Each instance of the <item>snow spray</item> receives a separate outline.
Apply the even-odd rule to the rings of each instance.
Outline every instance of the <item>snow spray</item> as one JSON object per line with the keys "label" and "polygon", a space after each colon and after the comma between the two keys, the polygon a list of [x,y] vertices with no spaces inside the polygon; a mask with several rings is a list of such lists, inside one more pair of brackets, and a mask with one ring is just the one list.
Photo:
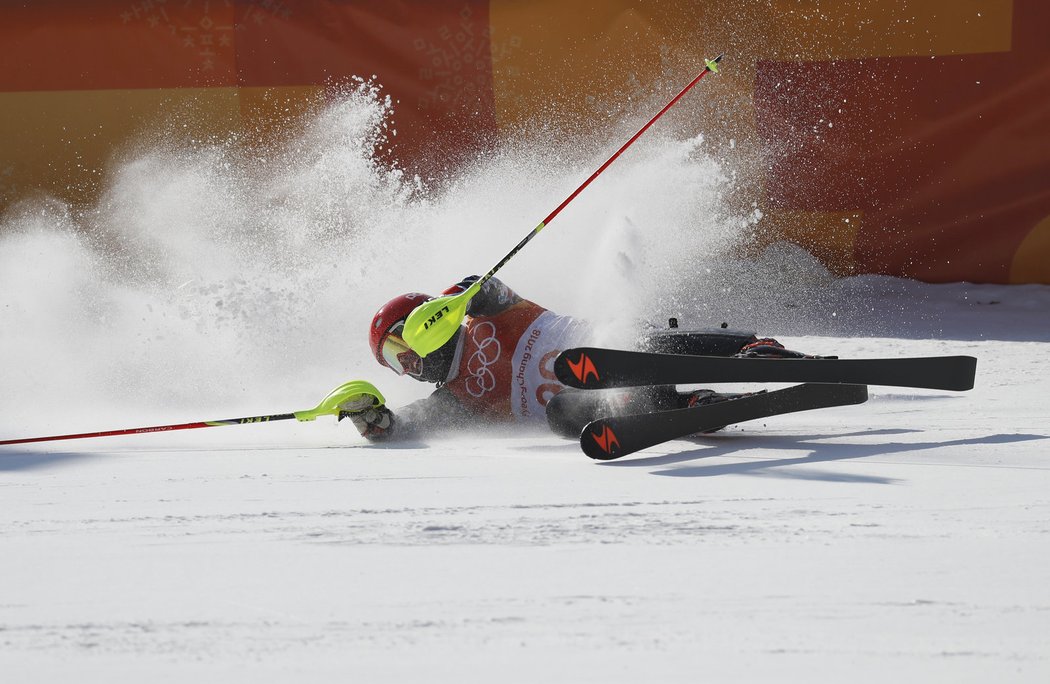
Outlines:
{"label": "snow spray", "polygon": [[[395,404],[425,395],[430,387],[394,377],[375,364],[367,348],[367,325],[380,304],[402,291],[437,292],[498,258],[517,237],[638,125],[638,116],[604,129],[597,127],[583,145],[519,138],[484,156],[436,189],[381,160],[378,149],[388,142],[391,102],[374,83],[357,83],[313,113],[297,134],[269,147],[247,147],[235,139],[201,142],[154,139],[139,142],[110,172],[102,199],[80,211],[53,200],[25,201],[0,220],[0,409],[7,433],[43,430],[56,411],[88,428],[104,417],[135,408],[142,419],[268,410],[347,379],[375,381]],[[559,217],[559,226],[499,274],[518,293],[557,311],[594,320],[664,321],[675,314],[687,325],[715,325],[747,297],[735,297],[726,256],[761,213],[731,214],[722,202],[732,161],[710,155],[694,118],[687,131],[679,124],[655,128]],[[462,248],[442,259],[422,259],[451,236]]]}

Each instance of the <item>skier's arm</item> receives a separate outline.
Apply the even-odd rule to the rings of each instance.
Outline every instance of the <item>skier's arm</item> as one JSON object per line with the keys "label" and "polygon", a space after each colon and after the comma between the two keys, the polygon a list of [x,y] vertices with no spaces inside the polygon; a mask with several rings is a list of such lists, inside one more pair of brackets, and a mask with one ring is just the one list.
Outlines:
{"label": "skier's arm", "polygon": [[[480,291],[468,302],[466,313],[470,317],[485,316],[493,316],[520,302],[522,298],[496,277],[492,277],[481,286]],[[476,275],[465,278],[442,294],[457,294],[464,291],[480,278]]]}
{"label": "skier's arm", "polygon": [[428,396],[397,409],[398,438],[422,437],[451,429],[459,428],[481,421],[477,415],[467,410],[447,387],[440,387]]}
{"label": "skier's arm", "polygon": [[341,417],[349,417],[362,435],[371,441],[402,440],[415,438],[433,434],[444,430],[461,427],[478,420],[476,416],[467,411],[447,388],[441,387],[427,397],[397,409],[396,413],[385,406],[364,406],[355,411],[344,411]]}

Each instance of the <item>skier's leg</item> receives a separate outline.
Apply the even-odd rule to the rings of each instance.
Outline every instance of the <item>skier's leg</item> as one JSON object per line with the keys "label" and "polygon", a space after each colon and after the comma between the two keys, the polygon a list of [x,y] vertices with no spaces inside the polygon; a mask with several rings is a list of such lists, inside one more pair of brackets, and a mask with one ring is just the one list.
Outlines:
{"label": "skier's leg", "polygon": [[713,356],[732,356],[740,351],[743,347],[757,339],[754,333],[724,329],[698,330],[685,330],[674,328],[649,332],[639,340],[638,347],[642,351],[660,353]]}
{"label": "skier's leg", "polygon": [[[679,393],[679,404],[681,408],[690,408],[698,406],[709,405],[742,398],[764,393],[767,390],[761,390],[753,392],[741,393],[722,393],[709,389],[699,389],[691,392]],[[707,430],[697,434],[707,434],[719,431],[726,426],[721,426]]]}
{"label": "skier's leg", "polygon": [[722,329],[700,330],[684,330],[672,328],[645,333],[638,343],[638,349],[645,352],[710,356],[731,356],[797,358],[836,358],[834,357],[816,357],[789,349],[772,337],[759,338],[755,333]]}
{"label": "skier's leg", "polygon": [[546,416],[552,431],[560,436],[576,439],[587,424],[602,417],[648,412],[678,408],[681,402],[680,396],[671,385],[651,387],[635,387],[606,390],[582,390],[566,388],[553,397],[546,406]]}

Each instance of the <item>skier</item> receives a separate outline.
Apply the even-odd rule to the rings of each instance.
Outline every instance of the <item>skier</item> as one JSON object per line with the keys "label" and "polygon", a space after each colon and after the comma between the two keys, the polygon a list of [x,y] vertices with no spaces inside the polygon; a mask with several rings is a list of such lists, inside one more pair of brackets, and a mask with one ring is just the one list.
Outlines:
{"label": "skier", "polygon": [[[421,359],[401,337],[408,314],[430,296],[413,292],[392,299],[377,312],[370,327],[370,346],[377,361],[400,375],[438,385],[431,395],[397,410],[397,414],[367,396],[341,406],[340,419],[348,417],[363,436],[373,441],[427,434],[443,428],[512,423],[535,424],[547,420],[556,432],[570,436],[600,412],[664,410],[720,401],[737,395],[722,395],[706,389],[682,394],[667,386],[603,393],[566,392],[550,407],[551,400],[565,389],[553,372],[553,362],[562,350],[583,344],[593,336],[590,327],[581,320],[557,314],[516,294],[497,278],[488,279],[468,304],[466,321],[446,344]],[[798,355],[771,339],[760,340],[751,334],[723,333],[719,342],[724,349],[681,350],[660,343],[659,335],[638,345],[651,350],[694,353]],[[464,292],[479,277],[471,276],[442,293],[446,295]]]}

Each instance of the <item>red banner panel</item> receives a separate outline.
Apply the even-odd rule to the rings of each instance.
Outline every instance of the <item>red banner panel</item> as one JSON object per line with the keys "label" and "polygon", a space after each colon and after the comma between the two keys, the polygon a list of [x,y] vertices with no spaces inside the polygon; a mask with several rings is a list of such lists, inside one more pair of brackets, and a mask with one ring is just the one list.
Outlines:
{"label": "red banner panel", "polygon": [[268,12],[254,4],[239,2],[237,54],[239,81],[241,86],[271,86],[308,84],[335,85],[354,76],[369,78],[374,74],[395,103],[395,151],[399,157],[425,173],[440,174],[492,143],[496,130],[492,91],[492,70],[488,0],[449,2],[406,0],[376,3],[331,0],[307,3],[285,3],[278,12]]}
{"label": "red banner panel", "polygon": [[0,9],[0,92],[223,86],[236,84],[235,39],[236,33],[234,3],[175,0],[93,0],[89,2],[71,2],[67,0],[38,0]]}
{"label": "red banner panel", "polygon": [[1007,283],[1020,246],[1050,213],[1050,49],[1045,27],[1050,26],[1050,4],[1030,0],[1015,3],[1013,46],[1009,52],[929,58],[906,57],[824,62],[759,62],[754,96],[758,131],[768,150],[767,205],[773,209],[821,212],[856,211],[864,216],[855,247],[854,266],[857,271],[905,275],[929,281],[973,280]]}

